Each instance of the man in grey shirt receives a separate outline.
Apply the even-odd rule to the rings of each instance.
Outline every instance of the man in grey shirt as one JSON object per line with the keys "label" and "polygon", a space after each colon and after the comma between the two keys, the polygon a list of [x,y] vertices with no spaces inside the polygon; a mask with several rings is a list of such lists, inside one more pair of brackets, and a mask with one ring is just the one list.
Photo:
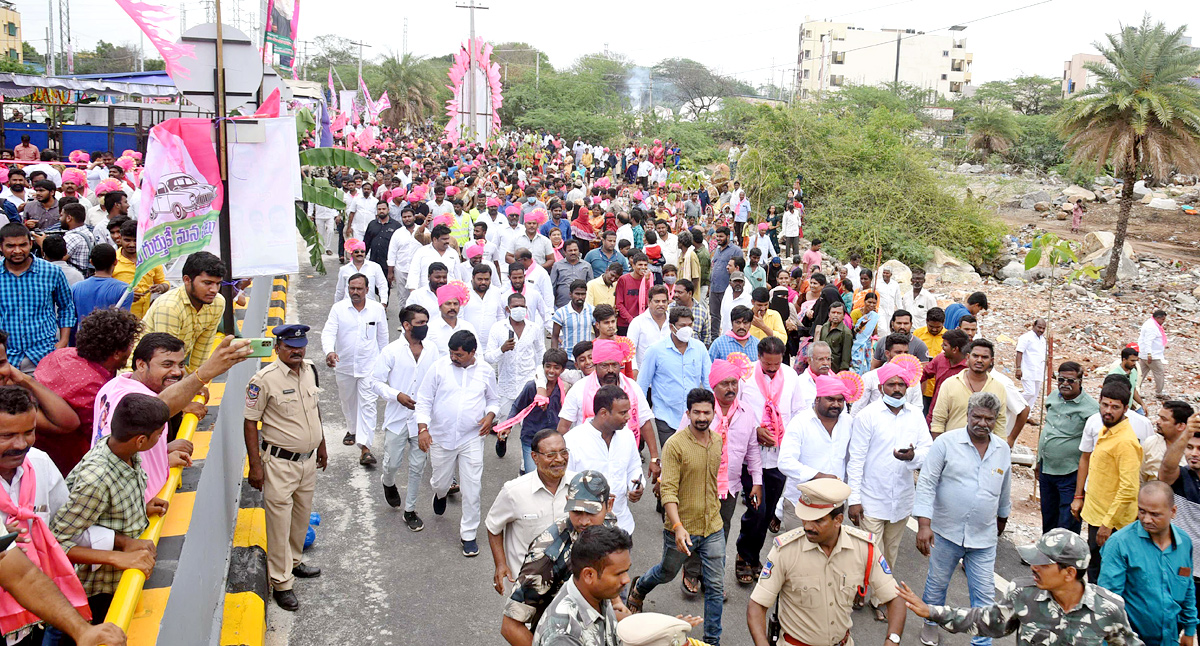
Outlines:
{"label": "man in grey shirt", "polygon": [[743,257],[742,249],[736,244],[730,244],[730,229],[723,226],[718,228],[714,234],[716,246],[711,255],[711,271],[709,281],[709,306],[712,324],[711,336],[715,339],[720,335],[721,307],[723,296],[729,284],[730,275],[728,269],[729,260],[734,257]]}
{"label": "man in grey shirt", "polygon": [[[908,338],[908,354],[916,356],[918,360],[924,363],[929,361],[927,346],[922,340],[912,334],[912,315],[907,311],[903,309],[894,311],[890,324],[891,334],[901,334]],[[876,369],[884,363],[884,343],[877,343],[874,353],[872,369]],[[881,334],[880,338],[887,336]]]}
{"label": "man in grey shirt", "polygon": [[567,304],[570,300],[570,284],[576,280],[590,281],[593,277],[593,271],[590,264],[581,260],[578,240],[570,239],[563,244],[563,259],[555,262],[550,271],[550,278],[555,300],[554,308],[557,309]]}

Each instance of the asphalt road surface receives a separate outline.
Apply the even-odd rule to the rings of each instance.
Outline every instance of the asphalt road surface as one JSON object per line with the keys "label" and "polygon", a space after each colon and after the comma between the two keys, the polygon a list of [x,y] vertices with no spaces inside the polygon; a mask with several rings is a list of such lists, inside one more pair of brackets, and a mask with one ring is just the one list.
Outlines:
{"label": "asphalt road surface", "polygon": [[[297,613],[284,612],[268,600],[266,645],[321,646],[336,644],[359,644],[377,646],[506,644],[499,633],[504,598],[492,588],[493,563],[482,523],[479,532],[480,554],[474,558],[463,558],[459,542],[460,496],[452,496],[445,516],[433,515],[427,474],[416,511],[426,523],[423,532],[411,533],[403,523],[402,508],[390,508],[384,500],[378,469],[358,465],[359,449],[341,444],[346,429],[337,399],[334,375],[324,364],[320,333],[330,309],[338,265],[334,256],[325,276],[304,271],[291,281],[287,321],[311,325],[308,355],[319,367],[322,386],[321,410],[330,457],[328,470],[318,474],[314,508],[322,517],[315,544],[305,553],[305,561],[322,569],[320,578],[297,581],[295,590],[302,605]],[[726,646],[751,644],[745,617],[752,587],[739,585],[733,575],[734,541],[740,521],[739,509],[728,547],[725,588],[727,592],[722,642]],[[651,495],[631,506],[636,522],[632,576],[640,575],[661,559],[662,527]],[[482,513],[484,517],[502,483],[518,475],[521,448],[510,445],[507,456],[500,460],[493,451],[494,439],[488,439],[483,478]],[[703,615],[703,596],[686,598],[677,582],[653,590],[645,604],[646,611]],[[919,592],[923,588],[927,559],[915,549],[915,533],[908,532],[893,573]],[[886,644],[886,624],[875,622],[868,608],[855,614],[852,634],[857,644]],[[1028,573],[1007,538],[1002,538],[995,572],[1008,580]],[[964,574],[959,568],[950,586],[950,604],[969,605]],[[919,644],[920,619],[910,612],[902,644]],[[969,638],[942,632],[942,645],[966,645]],[[388,307],[393,339],[397,337],[396,305]],[[377,432],[374,453],[382,464],[382,432]],[[406,480],[403,469],[397,479],[403,497]],[[1014,644],[1011,635],[996,644]]]}

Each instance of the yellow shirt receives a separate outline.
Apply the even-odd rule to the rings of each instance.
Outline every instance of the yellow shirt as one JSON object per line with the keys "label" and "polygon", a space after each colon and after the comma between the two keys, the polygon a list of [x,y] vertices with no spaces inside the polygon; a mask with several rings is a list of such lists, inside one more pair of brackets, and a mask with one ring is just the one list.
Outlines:
{"label": "yellow shirt", "polygon": [[[771,336],[787,341],[787,332],[779,313],[773,310],[768,309],[763,317],[764,322],[771,332]],[[750,330],[751,335],[760,341],[767,337],[767,333],[752,323]]]}
{"label": "yellow shirt", "polygon": [[[165,273],[160,265],[143,275],[139,282],[134,288],[134,292],[145,292],[140,298],[134,300],[131,306],[131,312],[136,316],[142,319],[149,308],[151,301],[149,290],[155,284],[170,284],[165,277]],[[113,277],[128,284],[132,281],[136,268],[136,261],[127,259],[123,253],[118,252],[116,265],[113,271]]]}
{"label": "yellow shirt", "polygon": [[1143,456],[1142,447],[1127,417],[1114,426],[1102,428],[1090,460],[1085,501],[1081,516],[1089,526],[1098,527],[1103,526],[1118,530],[1137,519],[1137,500]]}
{"label": "yellow shirt", "polygon": [[[943,340],[944,330],[936,336],[930,333],[927,326],[923,326],[912,331],[912,335],[924,342],[927,348],[927,355],[930,360],[943,352]],[[924,382],[923,387],[923,395],[927,397],[932,397],[935,389],[935,379],[929,379]]]}
{"label": "yellow shirt", "polygon": [[698,291],[700,286],[699,284],[702,274],[699,260],[694,247],[689,247],[689,249],[680,261],[677,276],[679,280],[687,279],[692,282],[694,292]]}
{"label": "yellow shirt", "polygon": [[[944,381],[938,394],[937,401],[934,407],[930,432],[935,435],[948,431],[966,427],[967,421],[967,406],[969,398],[974,392],[966,382],[969,369],[960,372]],[[1006,425],[1006,390],[1003,384],[990,375],[981,391],[992,393],[998,397],[1001,405],[993,429],[995,434],[1003,436]]]}
{"label": "yellow shirt", "polygon": [[218,293],[212,303],[204,305],[197,311],[192,305],[184,287],[179,285],[154,300],[144,318],[146,325],[146,332],[166,332],[185,342],[185,354],[188,358],[187,371],[194,372],[211,354],[214,337],[225,308],[225,299]]}
{"label": "yellow shirt", "polygon": [[606,285],[602,275],[587,282],[587,293],[585,302],[595,307],[601,304],[607,304],[615,307],[615,283],[610,286]]}

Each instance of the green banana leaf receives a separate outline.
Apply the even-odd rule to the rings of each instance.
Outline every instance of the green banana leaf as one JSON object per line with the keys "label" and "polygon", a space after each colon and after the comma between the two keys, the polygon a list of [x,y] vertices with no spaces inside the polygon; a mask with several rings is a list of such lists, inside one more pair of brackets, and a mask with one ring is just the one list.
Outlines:
{"label": "green banana leaf", "polygon": [[302,195],[304,201],[341,211],[347,207],[341,196],[341,191],[328,186],[327,180],[325,186],[309,183],[312,181],[306,179],[302,184]]}
{"label": "green banana leaf", "polygon": [[300,151],[300,161],[302,165],[321,167],[337,167],[344,166],[356,170],[371,172],[376,171],[376,166],[368,159],[352,152],[339,148],[325,147],[304,150]]}
{"label": "green banana leaf", "polygon": [[316,122],[313,113],[307,108],[301,108],[296,115],[296,128],[297,140],[302,143],[307,137],[307,132],[316,130]]}
{"label": "green banana leaf", "polygon": [[295,216],[297,229],[303,238],[310,255],[310,262],[315,270],[324,275],[326,271],[323,260],[323,245],[320,239],[320,235],[314,223],[310,221],[304,209],[297,203],[295,207]]}

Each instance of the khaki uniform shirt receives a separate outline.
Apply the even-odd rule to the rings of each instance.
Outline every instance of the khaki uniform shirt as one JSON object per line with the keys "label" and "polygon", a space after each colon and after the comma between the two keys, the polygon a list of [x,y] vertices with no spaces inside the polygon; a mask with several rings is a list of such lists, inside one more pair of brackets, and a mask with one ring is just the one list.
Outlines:
{"label": "khaki uniform shirt", "polygon": [[305,453],[315,450],[322,441],[322,427],[318,407],[318,395],[322,390],[317,386],[315,369],[311,361],[305,360],[299,374],[289,368],[279,359],[260,370],[251,378],[247,387],[244,419],[261,422],[262,439],[269,444],[294,452]]}
{"label": "khaki uniform shirt", "polygon": [[[814,646],[827,646],[840,643],[852,627],[851,615],[853,601],[858,587],[862,585],[866,571],[869,545],[874,539],[871,533],[843,525],[838,541],[828,557],[818,545],[807,540],[802,528],[777,536],[751,597],[753,601],[769,609],[779,597],[779,616],[783,632],[804,643]],[[879,602],[887,603],[897,596],[897,586],[881,549],[875,548],[870,583]]]}

